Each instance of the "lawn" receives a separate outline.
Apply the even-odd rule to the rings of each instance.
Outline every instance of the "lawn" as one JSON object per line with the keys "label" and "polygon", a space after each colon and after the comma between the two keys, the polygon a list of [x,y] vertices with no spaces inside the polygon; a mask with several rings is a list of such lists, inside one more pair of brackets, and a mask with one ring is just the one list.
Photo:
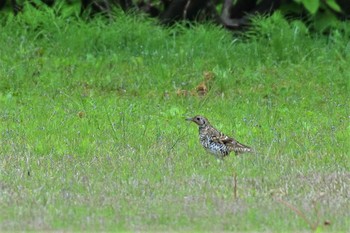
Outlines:
{"label": "lawn", "polygon": [[[212,25],[181,25],[165,28],[146,18],[116,12],[116,21],[108,22],[98,17],[87,22],[77,19],[72,9],[39,11],[29,9],[16,17],[1,16],[0,57],[0,231],[202,231],[325,232],[348,232],[350,228],[350,131],[349,122],[350,32],[348,23],[340,24],[338,29],[324,35],[310,32],[301,22],[287,22],[277,13],[269,19],[258,19],[253,27],[244,35],[237,35]],[[198,140],[198,127],[184,118],[199,114],[206,116],[213,125],[225,133],[254,148],[256,152],[239,156],[232,155],[220,163],[202,148]]]}

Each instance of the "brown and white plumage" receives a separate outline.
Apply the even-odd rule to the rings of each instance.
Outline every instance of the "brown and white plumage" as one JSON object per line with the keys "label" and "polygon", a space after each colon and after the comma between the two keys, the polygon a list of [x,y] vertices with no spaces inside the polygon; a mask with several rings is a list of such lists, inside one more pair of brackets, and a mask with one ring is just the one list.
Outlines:
{"label": "brown and white plumage", "polygon": [[188,118],[185,120],[191,121],[195,123],[199,126],[199,136],[200,142],[205,149],[209,152],[215,155],[216,157],[221,158],[228,155],[232,150],[237,155],[241,153],[247,152],[251,152],[252,150],[251,148],[245,145],[240,143],[233,138],[227,136],[219,131],[213,127],[205,117],[198,115],[192,118]]}

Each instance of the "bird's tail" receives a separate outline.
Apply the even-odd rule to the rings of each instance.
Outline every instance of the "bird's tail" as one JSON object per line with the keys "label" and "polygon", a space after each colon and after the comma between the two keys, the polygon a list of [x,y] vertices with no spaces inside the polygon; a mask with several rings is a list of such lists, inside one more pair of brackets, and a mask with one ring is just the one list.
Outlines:
{"label": "bird's tail", "polygon": [[237,142],[233,149],[233,150],[236,154],[237,155],[242,154],[240,153],[253,152],[253,149],[250,147],[245,145],[238,142]]}

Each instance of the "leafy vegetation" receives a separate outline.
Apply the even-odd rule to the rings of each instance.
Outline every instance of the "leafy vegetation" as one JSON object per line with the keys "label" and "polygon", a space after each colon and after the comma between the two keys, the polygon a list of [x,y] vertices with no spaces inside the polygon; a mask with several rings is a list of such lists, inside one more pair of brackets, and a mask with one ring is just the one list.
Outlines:
{"label": "leafy vegetation", "polygon": [[[116,20],[108,23],[97,17],[87,23],[79,20],[66,9],[58,17],[52,9],[37,11],[30,8],[16,17],[2,18],[0,38],[1,53],[0,72],[0,231],[41,230],[166,231],[291,231],[346,232],[350,228],[349,203],[350,189],[349,132],[349,25],[344,23],[326,37],[310,33],[303,23],[287,23],[278,12],[268,19],[255,20],[253,29],[244,37],[234,37],[225,30],[209,25],[192,25],[190,30],[180,24],[170,28],[159,27],[151,20],[116,12]],[[236,157],[232,156],[219,163],[198,144],[197,128],[185,121],[183,117],[203,114],[220,130],[255,148],[257,153]]]}
{"label": "leafy vegetation", "polygon": [[254,0],[233,0],[229,1],[193,0],[181,0],[177,1],[169,0],[149,0],[147,1],[141,0],[39,0],[21,1],[15,0],[0,2],[0,10],[9,12],[10,10],[16,15],[23,12],[28,5],[39,10],[48,7],[53,7],[56,14],[60,14],[62,9],[67,8],[79,8],[79,17],[88,19],[101,14],[113,21],[113,9],[117,7],[127,13],[134,12],[132,13],[143,14],[156,19],[159,23],[169,26],[181,21],[200,22],[209,22],[217,24],[234,31],[241,31],[246,29],[250,24],[251,18],[258,15],[268,16],[277,11],[282,12],[285,18],[289,20],[301,20],[310,28],[318,32],[328,33],[328,31],[338,27],[341,20],[348,20],[350,15],[350,4],[348,0],[286,0],[282,1],[266,0],[262,1]]}

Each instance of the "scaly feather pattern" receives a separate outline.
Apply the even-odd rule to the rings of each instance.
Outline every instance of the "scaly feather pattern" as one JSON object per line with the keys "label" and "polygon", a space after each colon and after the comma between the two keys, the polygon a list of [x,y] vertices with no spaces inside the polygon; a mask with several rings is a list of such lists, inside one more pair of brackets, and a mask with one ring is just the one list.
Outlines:
{"label": "scaly feather pattern", "polygon": [[243,144],[239,142],[233,138],[229,137],[222,133],[212,126],[206,118],[202,116],[198,115],[192,118],[188,118],[185,120],[191,121],[195,123],[199,126],[199,139],[202,146],[209,152],[217,157],[221,159],[226,156],[231,152],[233,152],[238,155],[245,152],[252,152],[252,148]]}

